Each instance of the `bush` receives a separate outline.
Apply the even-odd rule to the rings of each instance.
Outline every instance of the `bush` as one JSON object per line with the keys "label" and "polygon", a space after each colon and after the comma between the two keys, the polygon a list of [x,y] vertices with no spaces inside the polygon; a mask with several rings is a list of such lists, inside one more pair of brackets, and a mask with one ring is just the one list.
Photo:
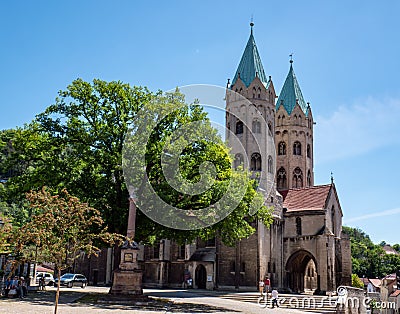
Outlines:
{"label": "bush", "polygon": [[364,288],[364,284],[360,278],[359,278],[357,274],[352,274],[352,287],[359,288],[363,289]]}

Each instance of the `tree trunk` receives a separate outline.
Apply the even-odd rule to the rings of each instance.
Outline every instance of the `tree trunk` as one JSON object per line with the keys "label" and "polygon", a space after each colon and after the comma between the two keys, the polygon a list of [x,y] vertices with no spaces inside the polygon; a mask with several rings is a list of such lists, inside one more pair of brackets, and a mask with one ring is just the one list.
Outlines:
{"label": "tree trunk", "polygon": [[60,278],[61,272],[60,268],[57,267],[58,275],[57,274],[58,279],[57,284],[57,289],[56,293],[55,306],[54,314],[57,314],[58,303],[59,301],[60,285]]}

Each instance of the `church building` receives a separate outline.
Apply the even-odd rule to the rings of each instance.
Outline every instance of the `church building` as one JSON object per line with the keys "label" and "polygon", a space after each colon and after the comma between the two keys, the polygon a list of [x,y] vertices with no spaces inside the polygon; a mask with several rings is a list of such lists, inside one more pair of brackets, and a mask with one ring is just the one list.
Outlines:
{"label": "church building", "polygon": [[169,240],[163,240],[157,248],[145,247],[142,264],[144,271],[143,281],[145,286],[181,286],[185,274],[193,279],[194,288],[219,289],[235,289],[256,288],[259,280],[268,275],[272,286],[283,290],[297,292],[319,292],[334,291],[340,284],[351,284],[351,267],[350,242],[342,232],[342,220],[343,214],[334,182],[324,185],[314,185],[314,163],[313,134],[314,122],[311,107],[304,99],[291,60],[288,73],[278,98],[271,77],[265,73],[253,34],[253,23],[250,35],[235,75],[227,88],[233,93],[227,93],[226,102],[226,126],[235,137],[231,142],[229,132],[226,136],[235,157],[235,166],[242,164],[269,186],[265,195],[265,205],[273,207],[273,224],[267,228],[260,222],[255,224],[257,232],[248,238],[237,242],[236,247],[227,247],[217,238],[206,242],[198,240],[197,243],[180,246]]}
{"label": "church building", "polygon": [[227,247],[217,238],[207,241],[198,240],[193,244],[180,245],[166,238],[154,247],[142,246],[138,256],[139,264],[143,271],[143,287],[182,287],[185,280],[191,277],[194,289],[240,289],[256,290],[259,280],[269,276],[272,286],[282,291],[295,292],[323,293],[336,290],[338,285],[351,285],[351,264],[350,241],[342,232],[342,221],[343,213],[333,179],[326,185],[314,185],[314,121],[310,103],[305,101],[291,59],[288,73],[282,88],[277,96],[272,78],[265,73],[253,34],[252,22],[250,35],[232,82],[227,84],[226,111],[227,140],[232,148],[235,168],[241,165],[250,170],[254,178],[258,178],[265,196],[265,205],[273,208],[273,223],[268,228],[261,222],[254,222],[256,232],[248,238],[237,242],[234,247]]}

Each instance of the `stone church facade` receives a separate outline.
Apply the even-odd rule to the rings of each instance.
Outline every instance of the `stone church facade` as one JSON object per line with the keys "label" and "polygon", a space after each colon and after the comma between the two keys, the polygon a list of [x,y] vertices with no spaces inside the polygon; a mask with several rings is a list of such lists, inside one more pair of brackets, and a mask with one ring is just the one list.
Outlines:
{"label": "stone church facade", "polygon": [[[255,223],[256,233],[246,239],[240,241],[233,247],[227,247],[217,238],[206,242],[198,240],[196,243],[180,246],[169,240],[163,240],[158,247],[143,247],[142,266],[144,270],[143,283],[147,286],[170,286],[181,287],[185,278],[192,277],[194,288],[217,289],[256,289],[259,279],[269,275],[273,287],[296,292],[317,292],[334,291],[340,284],[351,284],[351,269],[350,242],[342,232],[342,219],[343,215],[335,185],[332,178],[330,184],[314,186],[313,131],[314,123],[310,104],[305,102],[291,61],[288,75],[276,102],[277,98],[271,76],[266,76],[251,28],[251,33],[232,83],[228,85],[228,91],[226,99],[226,127],[233,133],[226,135],[235,156],[234,167],[242,164],[266,184],[265,205],[273,207],[273,224],[267,228],[261,222]],[[229,139],[234,134],[235,140]]]}
{"label": "stone church facade", "polygon": [[[256,231],[252,236],[237,242],[234,247],[226,247],[218,238],[184,245],[180,245],[166,238],[154,247],[142,246],[138,257],[143,273],[143,283],[145,287],[183,287],[185,279],[192,278],[193,288],[208,289],[256,289],[260,279],[269,276],[272,286],[285,291],[322,293],[335,290],[341,284],[349,285],[351,281],[350,241],[342,232],[342,219],[343,215],[333,178],[329,184],[314,186],[314,166],[313,132],[314,122],[310,104],[305,102],[291,62],[288,74],[278,98],[270,75],[266,76],[255,41],[251,24],[251,33],[233,80],[227,85],[228,89],[226,100],[226,127],[232,132],[226,136],[235,157],[233,165],[248,168],[259,181],[265,196],[265,205],[273,207],[273,224],[267,228],[262,222],[253,223]],[[109,271],[103,283],[108,283],[111,279]]]}

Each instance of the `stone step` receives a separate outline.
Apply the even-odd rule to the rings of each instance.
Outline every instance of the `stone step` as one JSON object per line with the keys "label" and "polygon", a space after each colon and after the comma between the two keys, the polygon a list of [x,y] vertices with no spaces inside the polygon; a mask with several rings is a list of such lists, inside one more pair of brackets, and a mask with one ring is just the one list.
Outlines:
{"label": "stone step", "polygon": [[[335,313],[336,311],[335,297],[330,298],[322,296],[298,295],[279,295],[279,304],[281,308],[296,309],[301,310],[306,312],[323,313]],[[260,295],[256,294],[242,293],[230,293],[219,295],[219,298],[234,300],[242,302],[255,303],[260,303],[262,307],[272,308],[272,303],[270,296],[266,303],[263,299],[260,299]]]}

